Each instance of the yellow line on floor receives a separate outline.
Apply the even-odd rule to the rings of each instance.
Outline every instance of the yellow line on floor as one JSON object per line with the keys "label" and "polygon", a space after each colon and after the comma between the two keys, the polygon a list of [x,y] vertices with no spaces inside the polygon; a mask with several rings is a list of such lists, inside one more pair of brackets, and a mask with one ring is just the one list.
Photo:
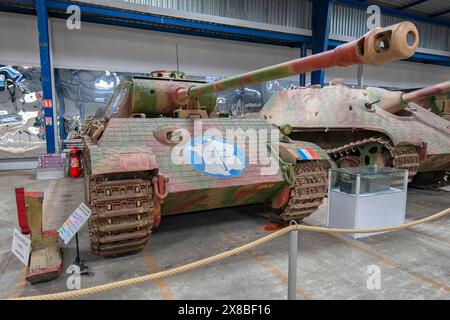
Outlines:
{"label": "yellow line on floor", "polygon": [[[406,229],[406,231],[418,234],[421,236],[435,240],[441,242],[445,242],[449,244],[450,244],[450,239],[445,238],[434,234],[426,233],[435,227],[432,225],[422,225],[419,227],[418,225],[416,228]],[[408,223],[413,221],[415,220],[410,219],[406,219],[404,223]]]}
{"label": "yellow line on floor", "polygon": [[[285,285],[289,284],[288,283],[288,278],[282,271],[277,268],[264,257],[255,253],[252,249],[246,252],[246,253],[251,256],[257,261],[261,264],[276,277],[279,281]],[[239,245],[243,245],[243,243],[229,231],[221,227],[222,232],[226,235],[228,239],[235,243]],[[304,299],[309,300],[313,300],[314,298],[312,295],[301,288],[297,288],[297,293],[301,295]]]}
{"label": "yellow line on floor", "polygon": [[356,249],[361,252],[373,257],[387,265],[397,268],[418,279],[422,281],[444,290],[447,292],[450,292],[450,287],[445,284],[438,281],[421,273],[409,270],[408,268],[402,265],[398,262],[373,251],[367,247],[358,243],[354,240],[345,238],[345,236],[335,234],[327,233],[326,234]]}
{"label": "yellow line on floor", "polygon": [[408,232],[413,233],[420,236],[418,237],[421,237],[431,239],[438,242],[444,242],[448,244],[450,244],[450,240],[433,234],[426,233],[427,230],[419,230],[407,229]]}
{"label": "yellow line on floor", "polygon": [[[152,273],[156,273],[160,271],[158,265],[152,255],[150,255],[147,251],[146,253],[145,249],[141,252],[143,252],[144,261],[146,265],[149,272]],[[155,283],[161,293],[162,299],[167,300],[174,300],[173,296],[169,290],[164,280],[160,279],[161,280],[155,280]]]}

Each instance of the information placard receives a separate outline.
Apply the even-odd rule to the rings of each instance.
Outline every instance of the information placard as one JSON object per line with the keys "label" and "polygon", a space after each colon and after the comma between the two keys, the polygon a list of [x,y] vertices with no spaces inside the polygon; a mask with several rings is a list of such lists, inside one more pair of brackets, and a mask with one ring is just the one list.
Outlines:
{"label": "information placard", "polygon": [[14,228],[13,235],[12,249],[11,250],[14,255],[26,266],[28,266],[30,254],[31,246],[31,240],[26,236],[21,233],[18,229]]}
{"label": "information placard", "polygon": [[89,207],[88,207],[83,203],[81,203],[78,208],[74,211],[64,223],[58,230],[58,233],[60,237],[66,245],[69,243],[74,236],[88,220],[91,215],[91,211]]}

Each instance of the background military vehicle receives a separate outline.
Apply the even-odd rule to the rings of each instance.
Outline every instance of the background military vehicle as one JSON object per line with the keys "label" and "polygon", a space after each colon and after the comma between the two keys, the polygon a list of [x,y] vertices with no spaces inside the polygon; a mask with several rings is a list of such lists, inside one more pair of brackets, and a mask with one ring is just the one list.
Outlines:
{"label": "background military vehicle", "polygon": [[[316,210],[325,195],[327,184],[327,173],[328,157],[322,149],[311,143],[290,140],[268,122],[259,118],[245,119],[207,118],[215,106],[215,92],[241,87],[253,83],[285,77],[332,66],[345,66],[364,63],[375,65],[409,57],[416,49],[418,39],[417,30],[413,24],[404,22],[391,27],[374,29],[359,39],[329,51],[209,83],[187,80],[179,73],[156,72],[154,78],[133,78],[119,84],[108,106],[93,119],[88,120],[84,129],[86,141],[84,153],[86,197],[92,211],[89,227],[92,250],[98,255],[111,256],[140,250],[148,241],[151,231],[159,225],[162,215],[166,215],[242,205],[262,203],[273,209],[273,216],[280,221],[301,220]],[[265,134],[267,139],[259,150],[274,146],[279,142],[279,152],[272,153],[281,170],[262,173],[267,167],[262,162],[252,163],[249,148],[242,149],[239,144],[221,136],[222,131],[233,130],[242,138],[249,134],[249,129],[259,133],[258,140]],[[223,162],[212,165],[205,162],[205,153],[198,151],[213,144],[221,146],[222,150],[231,150],[231,153],[214,155]],[[172,156],[175,149],[182,152],[182,159],[189,161],[177,163]],[[408,35],[417,40],[414,44],[408,45],[407,39]],[[225,161],[227,156],[234,158],[232,165]],[[273,129],[276,133],[276,137],[267,134]],[[258,144],[249,140],[249,145]]]}
{"label": "background military vehicle", "polygon": [[388,91],[380,88],[352,89],[343,85],[332,85],[321,88],[305,88],[281,91],[273,95],[260,112],[261,116],[277,126],[290,125],[292,129],[291,138],[313,142],[324,148],[339,167],[376,165],[394,167],[409,170],[410,182],[413,176],[418,183],[435,183],[443,178],[446,171],[450,170],[450,131],[449,122],[414,103],[423,98],[450,91],[450,81],[449,81],[408,93]]}

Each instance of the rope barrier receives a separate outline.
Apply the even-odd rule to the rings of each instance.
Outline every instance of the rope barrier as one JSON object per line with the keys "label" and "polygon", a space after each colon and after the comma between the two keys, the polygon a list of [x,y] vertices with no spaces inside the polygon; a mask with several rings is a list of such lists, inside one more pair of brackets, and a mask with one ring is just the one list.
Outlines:
{"label": "rope barrier", "polygon": [[264,244],[285,234],[295,230],[312,232],[325,233],[351,234],[358,233],[369,233],[391,231],[395,231],[405,229],[437,219],[446,215],[450,214],[450,207],[431,216],[401,225],[383,228],[365,229],[344,229],[328,228],[313,226],[300,225],[294,224],[274,232],[266,236],[241,246],[204,259],[199,260],[191,263],[164,271],[152,274],[114,282],[83,289],[76,290],[57,293],[34,296],[17,298],[12,300],[60,300],[80,297],[123,287],[166,278],[188,271],[192,270],[220,261],[224,259],[247,251]]}

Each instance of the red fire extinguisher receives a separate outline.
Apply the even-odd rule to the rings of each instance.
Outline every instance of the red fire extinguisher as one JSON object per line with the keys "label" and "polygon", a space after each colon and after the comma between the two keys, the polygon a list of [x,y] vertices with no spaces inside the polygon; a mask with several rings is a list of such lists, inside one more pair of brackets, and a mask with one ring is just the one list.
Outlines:
{"label": "red fire extinguisher", "polygon": [[69,159],[69,176],[72,177],[79,177],[81,173],[81,151],[77,148],[75,147],[70,150]]}

